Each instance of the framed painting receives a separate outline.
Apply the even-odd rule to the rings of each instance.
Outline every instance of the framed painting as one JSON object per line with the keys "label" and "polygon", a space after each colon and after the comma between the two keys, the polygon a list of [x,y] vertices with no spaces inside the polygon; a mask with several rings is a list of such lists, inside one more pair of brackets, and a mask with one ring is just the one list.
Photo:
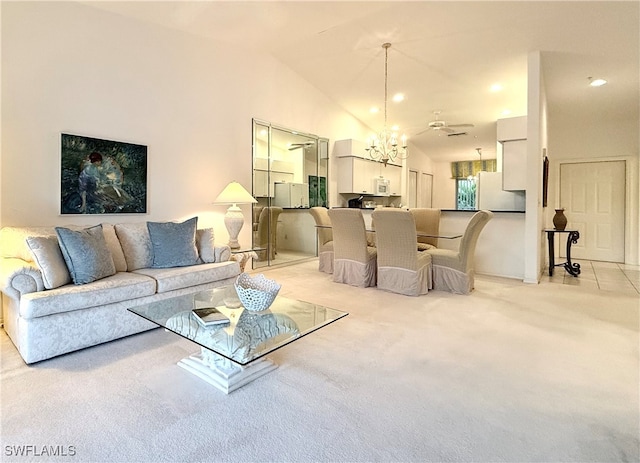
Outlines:
{"label": "framed painting", "polygon": [[93,138],[62,133],[61,138],[61,187],[60,204],[61,214],[142,214],[147,212],[147,146]]}

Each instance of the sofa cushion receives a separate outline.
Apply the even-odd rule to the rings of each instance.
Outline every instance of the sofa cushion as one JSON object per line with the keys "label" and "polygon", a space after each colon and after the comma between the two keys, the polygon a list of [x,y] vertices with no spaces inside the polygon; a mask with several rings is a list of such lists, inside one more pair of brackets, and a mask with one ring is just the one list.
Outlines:
{"label": "sofa cushion", "polygon": [[62,286],[71,282],[71,277],[60,248],[57,236],[32,236],[26,238],[26,242],[30,249],[35,263],[36,263],[41,271],[44,283],[45,289],[53,289]]}
{"label": "sofa cushion", "polygon": [[92,282],[116,273],[115,266],[106,242],[101,224],[84,230],[73,230],[62,227],[55,228],[61,250],[74,284],[78,285]]}
{"label": "sofa cushion", "polygon": [[151,267],[156,268],[182,267],[196,264],[198,259],[198,251],[196,247],[196,239],[197,217],[195,217],[180,223],[172,222],[147,222],[147,226],[151,242],[152,252],[152,263]]}
{"label": "sofa cushion", "polygon": [[116,234],[114,224],[104,223],[102,224],[104,236],[114,262],[116,272],[123,272],[127,271],[127,264],[120,242]]}
{"label": "sofa cushion", "polygon": [[157,283],[152,279],[146,276],[133,273],[119,272],[114,275],[83,285],[67,285],[47,291],[40,291],[23,295],[20,302],[20,313],[21,317],[30,319],[49,315],[102,306],[107,304],[133,300],[145,296],[154,295]]}
{"label": "sofa cushion", "polygon": [[139,269],[132,273],[147,275],[155,279],[157,283],[157,293],[161,293],[207,283],[213,281],[236,277],[239,273],[239,269],[238,264],[234,261],[227,261],[218,263],[202,264],[184,267],[176,267],[163,269],[155,268]]}
{"label": "sofa cushion", "polygon": [[151,241],[146,223],[143,222],[139,223],[115,224],[116,233],[121,245],[126,261],[128,271],[151,267],[152,263]]}
{"label": "sofa cushion", "polygon": [[211,263],[216,262],[215,249],[214,232],[214,228],[208,228],[204,229],[198,229],[196,232],[196,245],[198,252],[199,259],[198,263]]}

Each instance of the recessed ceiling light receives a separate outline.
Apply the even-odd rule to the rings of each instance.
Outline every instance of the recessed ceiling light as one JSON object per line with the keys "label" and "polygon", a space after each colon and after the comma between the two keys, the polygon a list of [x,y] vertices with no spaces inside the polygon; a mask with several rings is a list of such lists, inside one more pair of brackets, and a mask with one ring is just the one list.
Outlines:
{"label": "recessed ceiling light", "polygon": [[589,85],[593,87],[597,87],[605,85],[607,82],[606,80],[599,78],[594,79],[590,77],[588,78],[590,82]]}
{"label": "recessed ceiling light", "polygon": [[370,113],[374,114],[379,112],[381,110],[377,107],[371,107],[369,111],[370,111]]}
{"label": "recessed ceiling light", "polygon": [[404,100],[405,98],[403,94],[402,93],[398,93],[394,95],[392,99],[393,99],[394,102],[400,102]]}
{"label": "recessed ceiling light", "polygon": [[505,109],[500,113],[504,116],[507,116],[511,114],[513,112],[509,109]]}
{"label": "recessed ceiling light", "polygon": [[503,88],[504,87],[500,84],[496,83],[496,84],[491,85],[490,90],[492,92],[500,92]]}

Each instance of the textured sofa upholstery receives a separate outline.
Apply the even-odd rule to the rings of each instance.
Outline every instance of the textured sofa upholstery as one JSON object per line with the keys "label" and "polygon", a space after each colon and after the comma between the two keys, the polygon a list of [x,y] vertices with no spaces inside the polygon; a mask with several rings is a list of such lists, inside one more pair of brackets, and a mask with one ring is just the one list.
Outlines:
{"label": "textured sofa upholstery", "polygon": [[212,230],[197,230],[195,237],[198,259],[194,265],[151,269],[153,248],[145,223],[112,225],[101,223],[107,246],[114,263],[115,273],[85,284],[75,284],[63,273],[64,265],[43,262],[34,251],[33,237],[40,237],[39,245],[55,245],[56,230],[52,227],[25,228],[21,227],[5,227],[0,230],[0,289],[2,293],[2,303],[4,328],[26,363],[32,363],[151,329],[157,326],[126,310],[132,307],[168,298],[232,283],[240,272],[239,264],[232,260],[228,245],[215,246]]}

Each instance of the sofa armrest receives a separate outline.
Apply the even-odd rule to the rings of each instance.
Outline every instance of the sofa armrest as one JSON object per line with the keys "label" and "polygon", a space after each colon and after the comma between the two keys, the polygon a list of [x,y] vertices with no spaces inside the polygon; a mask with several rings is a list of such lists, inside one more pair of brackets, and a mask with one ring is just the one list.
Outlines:
{"label": "sofa armrest", "polygon": [[25,261],[18,258],[0,258],[0,290],[10,297],[16,300],[20,299],[21,295],[44,290],[45,288],[42,274],[40,270],[34,263]]}
{"label": "sofa armrest", "polygon": [[225,262],[230,260],[231,256],[231,250],[229,246],[227,245],[215,245],[214,248],[215,262]]}

